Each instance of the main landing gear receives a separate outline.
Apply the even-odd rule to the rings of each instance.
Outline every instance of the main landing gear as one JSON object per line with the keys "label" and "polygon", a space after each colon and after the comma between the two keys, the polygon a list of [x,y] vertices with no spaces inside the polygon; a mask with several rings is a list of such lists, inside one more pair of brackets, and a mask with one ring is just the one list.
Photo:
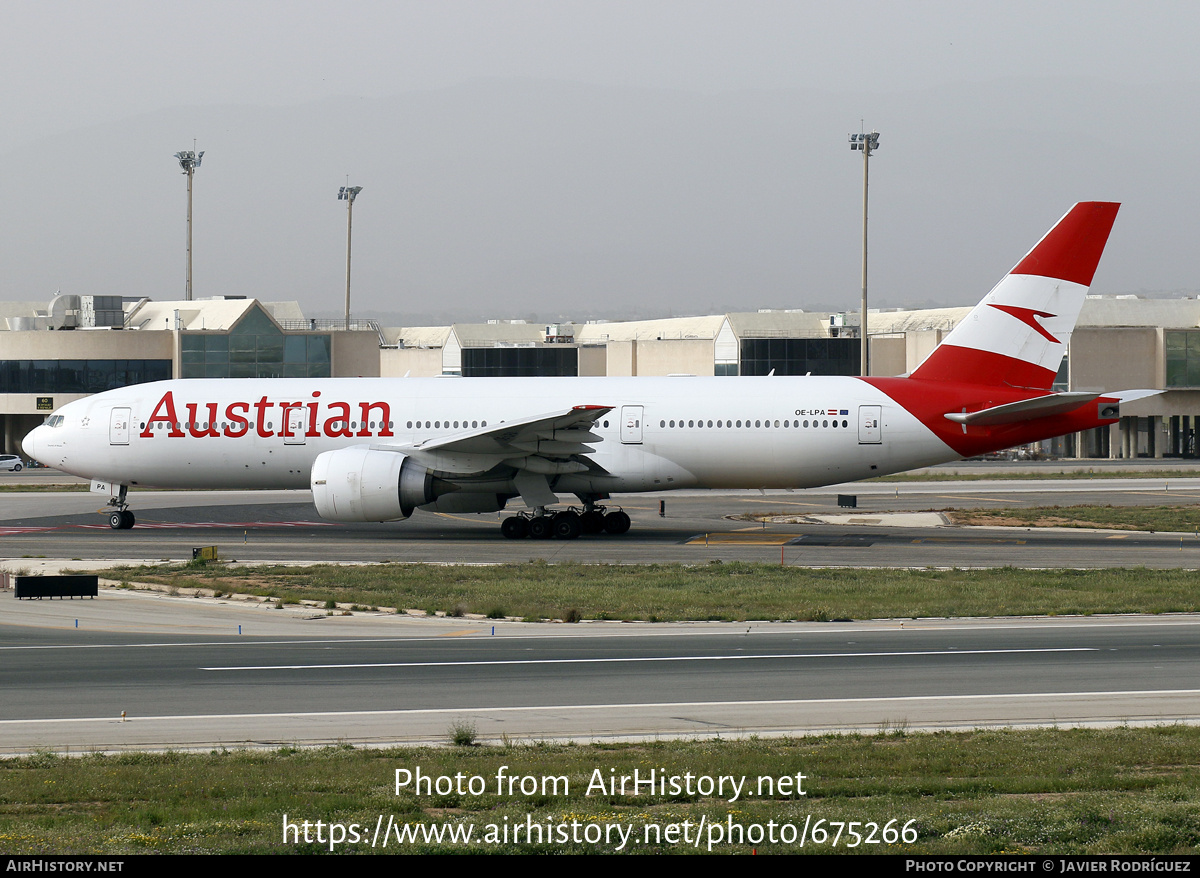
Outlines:
{"label": "main landing gear", "polygon": [[501,527],[502,535],[509,539],[519,539],[527,537],[535,539],[547,539],[553,537],[560,539],[574,539],[583,534],[607,533],[613,535],[625,534],[631,527],[630,516],[620,510],[609,511],[604,507],[587,504],[582,511],[572,508],[554,513],[540,506],[531,513],[522,512],[503,521]]}
{"label": "main landing gear", "polygon": [[127,499],[127,486],[122,485],[118,495],[110,498],[108,506],[116,507],[107,513],[110,528],[114,530],[131,529],[135,523],[135,516],[128,508]]}

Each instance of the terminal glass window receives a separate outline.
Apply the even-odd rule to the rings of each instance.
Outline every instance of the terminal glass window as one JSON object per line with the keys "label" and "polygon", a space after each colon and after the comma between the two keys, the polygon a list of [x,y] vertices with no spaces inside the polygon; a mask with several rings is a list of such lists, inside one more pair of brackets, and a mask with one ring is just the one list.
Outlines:
{"label": "terminal glass window", "polygon": [[1069,390],[1069,354],[1064,352],[1058,371],[1052,384],[1052,390],[1055,392],[1064,392]]}
{"label": "terminal glass window", "polygon": [[331,377],[331,336],[327,334],[286,335],[256,306],[229,333],[211,332],[187,333],[181,337],[182,378],[202,378]]}
{"label": "terminal glass window", "polygon": [[578,376],[578,349],[569,346],[513,348],[464,348],[461,353],[461,374],[465,377],[524,377],[547,376]]}
{"label": "terminal glass window", "polygon": [[855,338],[743,338],[741,342],[740,374],[744,376],[768,375],[773,369],[776,375],[829,375],[856,376],[859,371],[859,340]]}
{"label": "terminal glass window", "polygon": [[1164,331],[1166,363],[1166,387],[1200,387],[1200,331]]}
{"label": "terminal glass window", "polygon": [[0,360],[0,393],[23,393],[40,394],[63,393],[96,393],[131,385],[171,378],[172,365],[170,360],[123,360],[90,359],[86,360]]}

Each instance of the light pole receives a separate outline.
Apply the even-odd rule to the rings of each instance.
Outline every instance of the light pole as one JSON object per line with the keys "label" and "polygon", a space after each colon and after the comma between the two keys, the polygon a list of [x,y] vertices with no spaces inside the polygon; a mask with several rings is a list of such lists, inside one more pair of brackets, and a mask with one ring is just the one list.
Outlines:
{"label": "light pole", "polygon": [[862,151],[863,159],[862,285],[861,316],[861,358],[860,369],[863,376],[869,375],[868,345],[868,264],[867,260],[868,244],[868,195],[869,159],[872,152],[878,148],[879,132],[875,131],[869,133],[849,134],[850,149]]}
{"label": "light pole", "polygon": [[187,250],[186,279],[186,300],[192,300],[193,296],[192,269],[192,216],[193,194],[193,178],[195,170],[200,166],[204,151],[197,152],[193,149],[178,152],[174,154],[187,177]]}
{"label": "light pole", "polygon": [[356,197],[362,190],[362,186],[344,186],[339,189],[338,199],[347,201],[347,233],[346,256],[346,283],[345,306],[345,328],[349,331],[351,310],[350,303],[351,257],[352,225],[352,218],[353,204]]}

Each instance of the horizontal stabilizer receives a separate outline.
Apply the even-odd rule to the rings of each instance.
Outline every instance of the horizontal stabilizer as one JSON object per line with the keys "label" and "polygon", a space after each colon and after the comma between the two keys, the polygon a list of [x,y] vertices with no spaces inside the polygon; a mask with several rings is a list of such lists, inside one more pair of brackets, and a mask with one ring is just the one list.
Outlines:
{"label": "horizontal stabilizer", "polygon": [[1105,396],[1115,398],[1121,403],[1125,403],[1134,401],[1163,393],[1165,390],[1141,389],[1129,390],[1105,393]]}
{"label": "horizontal stabilizer", "polygon": [[1101,393],[1081,392],[1052,394],[993,407],[974,412],[948,413],[943,416],[947,419],[964,425],[983,426],[993,426],[1013,423],[1070,412],[1099,397]]}

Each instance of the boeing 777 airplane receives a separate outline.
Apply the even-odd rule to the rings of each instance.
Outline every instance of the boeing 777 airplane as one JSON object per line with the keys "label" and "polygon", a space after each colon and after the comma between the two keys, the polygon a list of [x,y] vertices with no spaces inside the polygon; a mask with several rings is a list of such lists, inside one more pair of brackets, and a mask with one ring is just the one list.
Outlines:
{"label": "boeing 777 airplane", "polygon": [[[1121,401],[1145,395],[1050,391],[1120,205],[1096,202],[1076,204],[908,377],[824,377],[189,379],[148,383],[106,392],[63,406],[23,441],[26,454],[60,470],[92,479],[93,491],[108,494],[112,529],[133,527],[127,488],[147,486],[187,488],[311,488],[319,515],[339,522],[377,522],[408,518],[417,508],[442,512],[497,512],[517,497],[526,508],[501,522],[504,537],[574,538],[583,533],[625,533],[631,524],[626,513],[602,505],[612,494],[690,488],[810,488],[899,472],[1115,423]],[[560,493],[577,497],[581,506],[553,511]]]}

